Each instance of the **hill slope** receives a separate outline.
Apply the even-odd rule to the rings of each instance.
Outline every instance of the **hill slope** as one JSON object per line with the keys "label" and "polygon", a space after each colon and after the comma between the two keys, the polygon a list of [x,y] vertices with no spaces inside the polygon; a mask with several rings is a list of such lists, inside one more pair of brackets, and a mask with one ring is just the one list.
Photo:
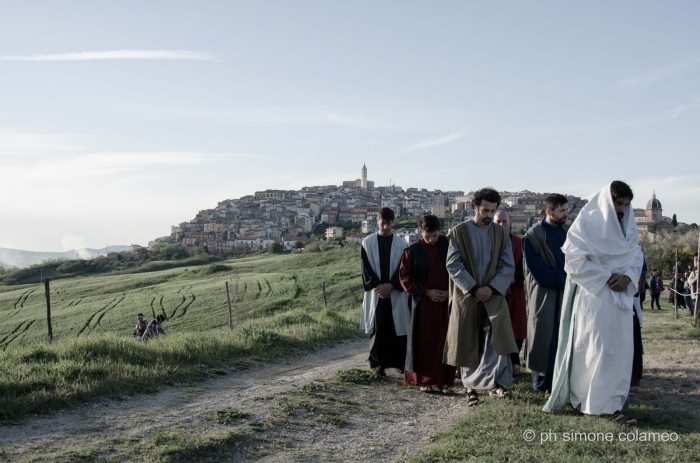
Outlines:
{"label": "hill slope", "polygon": [[[54,339],[79,337],[92,333],[130,334],[138,311],[150,319],[161,313],[166,316],[165,330],[176,332],[203,332],[228,326],[228,309],[225,284],[228,280],[235,316],[240,321],[254,319],[296,309],[318,311],[323,308],[322,281],[327,283],[329,303],[337,309],[360,307],[358,250],[342,249],[317,254],[267,255],[229,261],[219,264],[136,274],[70,278],[51,282],[51,297]],[[46,301],[42,284],[0,287],[0,347],[44,340],[46,333]]]}

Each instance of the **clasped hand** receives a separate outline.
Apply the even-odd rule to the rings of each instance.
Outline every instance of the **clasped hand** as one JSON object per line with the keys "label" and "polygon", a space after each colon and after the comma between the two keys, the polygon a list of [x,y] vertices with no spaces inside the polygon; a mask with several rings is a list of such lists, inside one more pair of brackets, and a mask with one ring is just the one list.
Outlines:
{"label": "clasped hand", "polygon": [[374,291],[378,293],[380,298],[385,299],[391,298],[390,297],[391,291],[394,287],[392,285],[387,283],[388,284],[381,284],[376,287],[375,287]]}
{"label": "clasped hand", "polygon": [[476,301],[479,302],[484,302],[488,301],[491,297],[493,292],[491,288],[487,286],[485,286],[478,289],[477,289],[474,295]]}
{"label": "clasped hand", "polygon": [[612,291],[619,292],[625,291],[627,287],[631,280],[628,276],[619,274],[613,273],[608,280],[607,283]]}
{"label": "clasped hand", "polygon": [[428,289],[426,292],[426,296],[432,300],[434,302],[439,302],[437,303],[443,302],[447,299],[448,295],[447,291],[432,289]]}

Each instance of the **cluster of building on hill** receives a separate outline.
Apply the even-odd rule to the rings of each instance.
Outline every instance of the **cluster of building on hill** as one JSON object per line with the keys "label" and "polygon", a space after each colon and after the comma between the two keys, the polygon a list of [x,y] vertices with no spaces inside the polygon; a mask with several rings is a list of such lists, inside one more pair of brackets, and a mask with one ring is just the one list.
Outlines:
{"label": "cluster of building on hill", "polygon": [[[454,225],[474,215],[471,204],[474,192],[430,190],[418,188],[404,188],[394,185],[375,187],[374,182],[367,181],[367,168],[363,165],[360,179],[345,182],[341,185],[304,187],[300,190],[265,190],[241,198],[220,201],[215,209],[201,210],[194,219],[171,227],[171,234],[150,242],[149,247],[159,243],[177,243],[188,246],[207,246],[210,253],[220,253],[264,249],[276,242],[281,243],[285,251],[316,240],[312,235],[315,227],[324,226],[326,240],[341,239],[360,242],[367,235],[377,231],[376,215],[381,207],[391,208],[397,216],[430,213]],[[536,193],[525,190],[517,192],[502,191],[503,207],[509,212],[513,231],[524,231],[540,218],[544,199],[548,193]],[[671,224],[661,214],[661,205],[654,196],[646,210],[636,211],[640,227],[649,232],[666,231]],[[570,212],[569,219],[573,220],[587,201],[575,196],[568,195]],[[354,223],[361,233],[346,236],[343,224]],[[420,238],[416,232],[405,231],[401,234],[410,243]]]}

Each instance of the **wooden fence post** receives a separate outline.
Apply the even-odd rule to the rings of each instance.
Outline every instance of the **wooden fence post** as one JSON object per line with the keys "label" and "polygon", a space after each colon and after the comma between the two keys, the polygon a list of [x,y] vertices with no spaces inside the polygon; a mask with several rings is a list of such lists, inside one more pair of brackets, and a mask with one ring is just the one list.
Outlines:
{"label": "wooden fence post", "polygon": [[227,298],[229,315],[229,327],[232,331],[233,327],[233,323],[232,310],[231,302],[230,298],[229,285],[228,281],[225,282]]}
{"label": "wooden fence post", "polygon": [[324,308],[327,308],[327,304],[326,289],[326,284],[324,280],[322,284],[323,298],[324,304]]}
{"label": "wooden fence post", "polygon": [[44,280],[47,309],[47,315],[48,337],[49,343],[51,343],[53,335],[52,334],[51,310],[50,297],[50,282],[49,278]]}

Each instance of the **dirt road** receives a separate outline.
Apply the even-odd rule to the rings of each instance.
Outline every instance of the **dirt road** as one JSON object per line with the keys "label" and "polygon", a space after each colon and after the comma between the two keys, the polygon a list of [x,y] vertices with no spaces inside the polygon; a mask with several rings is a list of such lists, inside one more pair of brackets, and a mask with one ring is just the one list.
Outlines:
{"label": "dirt road", "polygon": [[287,361],[243,371],[233,371],[204,383],[175,386],[156,394],[105,401],[47,417],[30,418],[15,426],[4,425],[0,429],[0,460],[19,461],[251,461],[278,462],[305,461],[355,461],[378,462],[395,461],[414,454],[429,445],[431,436],[448,428],[468,411],[463,391],[457,388],[454,396],[421,393],[402,384],[402,375],[393,369],[383,381],[376,381],[366,374],[367,343],[362,340],[349,342]]}

